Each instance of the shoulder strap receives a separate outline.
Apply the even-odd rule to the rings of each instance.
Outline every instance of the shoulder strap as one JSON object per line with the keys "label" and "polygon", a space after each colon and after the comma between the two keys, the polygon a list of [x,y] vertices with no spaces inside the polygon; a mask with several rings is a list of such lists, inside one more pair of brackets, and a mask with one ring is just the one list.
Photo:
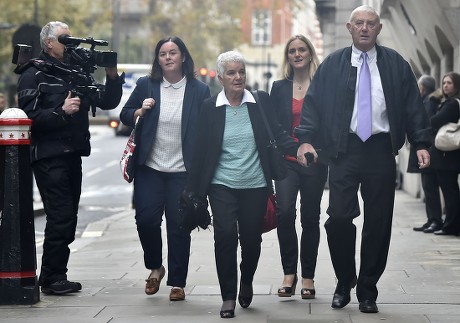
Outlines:
{"label": "shoulder strap", "polygon": [[258,106],[264,123],[270,140],[270,142],[275,142],[275,140],[274,136],[272,132],[265,113],[260,102],[257,90],[253,90],[252,93],[255,99]]}

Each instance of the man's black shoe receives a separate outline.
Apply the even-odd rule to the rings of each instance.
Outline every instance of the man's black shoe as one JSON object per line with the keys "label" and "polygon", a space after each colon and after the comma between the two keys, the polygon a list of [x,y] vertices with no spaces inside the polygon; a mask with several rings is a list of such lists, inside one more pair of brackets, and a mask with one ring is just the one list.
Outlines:
{"label": "man's black shoe", "polygon": [[422,225],[423,226],[415,227],[412,229],[415,231],[422,231],[430,226],[432,224],[429,222],[427,222]]}
{"label": "man's black shoe", "polygon": [[432,222],[431,225],[423,230],[424,233],[434,233],[436,231],[440,230],[442,228],[442,224],[437,222]]}
{"label": "man's black shoe", "polygon": [[350,294],[352,287],[353,289],[356,285],[357,280],[356,277],[350,282],[348,283],[342,283],[339,281],[336,288],[333,298],[331,306],[333,308],[342,308],[344,307],[350,302],[351,298]]}
{"label": "man's black shoe", "polygon": [[367,300],[365,300],[359,303],[359,310],[363,313],[378,313],[379,311],[375,301]]}
{"label": "man's black shoe", "polygon": [[54,294],[60,295],[79,291],[82,289],[82,285],[78,282],[73,282],[66,280],[60,280],[46,286],[42,286],[41,289],[42,293],[47,294],[49,295]]}

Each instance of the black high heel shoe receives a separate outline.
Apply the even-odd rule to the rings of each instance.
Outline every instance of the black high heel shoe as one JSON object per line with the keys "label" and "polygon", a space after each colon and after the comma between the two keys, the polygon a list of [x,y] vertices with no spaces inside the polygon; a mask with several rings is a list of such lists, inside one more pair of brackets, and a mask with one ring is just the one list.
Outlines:
{"label": "black high heel shoe", "polygon": [[253,297],[253,289],[252,285],[244,285],[241,281],[240,283],[240,291],[238,297],[238,301],[240,305],[242,308],[246,308],[249,307],[252,301]]}
{"label": "black high heel shoe", "polygon": [[236,315],[234,315],[234,310],[236,305],[236,301],[234,300],[229,300],[223,302],[220,312],[220,317],[223,318],[232,318]]}
{"label": "black high heel shoe", "polygon": [[294,280],[291,286],[284,286],[279,288],[278,291],[278,296],[281,297],[290,297],[295,294],[296,287],[298,280],[298,278],[296,274],[294,277]]}

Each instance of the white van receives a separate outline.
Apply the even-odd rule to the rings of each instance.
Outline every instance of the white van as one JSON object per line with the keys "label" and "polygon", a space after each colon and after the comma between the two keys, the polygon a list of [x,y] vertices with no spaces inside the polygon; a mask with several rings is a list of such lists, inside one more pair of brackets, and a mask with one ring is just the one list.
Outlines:
{"label": "white van", "polygon": [[115,135],[129,135],[132,129],[131,127],[123,125],[120,121],[119,115],[123,107],[127,101],[135,87],[137,81],[139,77],[144,76],[149,74],[151,69],[151,64],[118,64],[117,66],[119,74],[125,71],[125,84],[123,84],[123,92],[122,97],[119,104],[116,108],[112,110],[108,110],[108,116],[109,126],[115,130]]}

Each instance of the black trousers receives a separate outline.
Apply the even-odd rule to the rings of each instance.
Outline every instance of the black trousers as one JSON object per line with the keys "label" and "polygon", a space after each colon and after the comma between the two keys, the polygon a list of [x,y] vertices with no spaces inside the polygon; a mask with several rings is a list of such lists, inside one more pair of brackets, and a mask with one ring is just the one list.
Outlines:
{"label": "black trousers", "polygon": [[237,260],[238,238],[241,245],[241,261],[240,266],[241,276],[240,280],[245,285],[252,285],[254,275],[257,268],[261,250],[263,218],[267,207],[268,190],[266,187],[250,189],[232,189],[222,185],[212,184],[208,195],[213,217],[215,256],[217,272],[219,282],[223,301],[230,300],[236,300],[237,294],[237,283],[238,279]]}
{"label": "black trousers", "polygon": [[39,284],[45,286],[59,280],[67,279],[67,266],[70,253],[69,244],[74,241],[77,222],[78,207],[81,193],[82,174],[81,163],[81,157],[77,155],[48,158],[34,162],[32,166],[37,185],[40,192],[46,215],[46,223],[43,248],[41,271],[39,279]]}
{"label": "black trousers", "polygon": [[435,172],[433,171],[427,173],[421,173],[421,182],[425,197],[425,206],[427,218],[428,222],[436,222],[440,224],[444,223],[443,222],[442,217],[442,210],[440,194],[439,188],[440,188],[438,180]]}
{"label": "black trousers", "polygon": [[395,181],[396,167],[395,159],[392,153],[391,142],[389,134],[382,134],[372,135],[364,144],[355,134],[349,134],[347,153],[341,155],[330,164],[329,175],[330,203],[327,211],[329,218],[325,224],[332,263],[338,280],[342,283],[351,282],[356,276],[355,252],[356,238],[356,227],[353,223],[353,219],[360,215],[360,209],[357,194],[359,187],[363,201],[364,218],[361,236],[360,253],[360,267],[357,286],[357,296],[359,301],[377,299],[378,293],[376,285],[386,266],[390,241],[395,192]]}
{"label": "black trousers", "polygon": [[296,274],[299,256],[299,248],[298,238],[295,225],[297,212],[296,208],[297,196],[300,192],[300,220],[302,228],[300,243],[300,253],[301,273],[303,278],[309,278],[313,280],[315,273],[320,236],[320,209],[321,201],[327,176],[327,166],[323,164],[312,164],[307,170],[296,162],[286,161],[288,171],[285,179],[275,182],[277,201],[277,209],[278,223],[277,232],[284,275]]}
{"label": "black trousers", "polygon": [[137,168],[134,184],[135,208],[136,212],[135,216],[137,229],[139,237],[144,253],[144,263],[146,268],[151,270],[160,268],[163,263],[163,240],[161,227],[164,214],[166,221],[166,226],[168,253],[167,257],[168,269],[167,286],[185,287],[188,271],[191,239],[190,232],[181,228],[181,224],[178,209],[180,196],[184,189],[187,173],[183,172],[171,173],[161,172],[144,165]]}
{"label": "black trousers", "polygon": [[460,233],[460,194],[458,182],[458,171],[449,171],[434,169],[444,198],[445,203],[446,215],[442,230],[450,234],[456,234]]}

